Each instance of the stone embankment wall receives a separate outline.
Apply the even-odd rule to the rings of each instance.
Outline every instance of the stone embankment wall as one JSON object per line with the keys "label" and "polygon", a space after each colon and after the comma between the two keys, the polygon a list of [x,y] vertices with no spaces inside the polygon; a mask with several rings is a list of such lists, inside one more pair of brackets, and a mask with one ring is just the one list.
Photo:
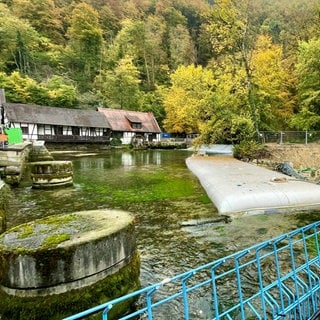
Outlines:
{"label": "stone embankment wall", "polygon": [[6,229],[6,217],[10,201],[12,196],[10,188],[1,180],[0,181],[0,234],[4,232]]}
{"label": "stone embankment wall", "polygon": [[10,146],[7,146],[0,150],[0,166],[1,174],[5,182],[11,185],[15,185],[19,184],[23,176],[31,149],[32,145],[29,141],[25,143],[23,143]]}

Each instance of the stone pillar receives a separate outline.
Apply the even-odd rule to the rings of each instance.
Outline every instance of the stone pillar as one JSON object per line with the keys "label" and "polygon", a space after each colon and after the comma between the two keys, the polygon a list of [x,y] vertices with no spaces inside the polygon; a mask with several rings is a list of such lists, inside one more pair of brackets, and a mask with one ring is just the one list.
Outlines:
{"label": "stone pillar", "polygon": [[21,317],[27,309],[32,319],[50,319],[54,310],[56,319],[72,314],[127,293],[130,290],[139,289],[139,259],[137,254],[134,230],[133,217],[126,212],[110,210],[93,210],[58,216],[52,216],[21,225],[9,230],[0,236],[0,313],[1,319],[7,319],[7,314],[14,315],[15,320]]}
{"label": "stone pillar", "polygon": [[29,164],[31,169],[31,178],[34,188],[51,188],[59,186],[69,186],[73,184],[73,167],[71,161],[41,161],[37,162],[33,162]]}

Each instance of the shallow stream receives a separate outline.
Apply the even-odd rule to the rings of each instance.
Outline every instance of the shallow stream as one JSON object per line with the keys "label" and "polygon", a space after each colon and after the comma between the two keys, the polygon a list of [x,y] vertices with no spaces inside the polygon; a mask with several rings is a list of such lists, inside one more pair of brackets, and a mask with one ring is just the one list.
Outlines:
{"label": "shallow stream", "polygon": [[[7,222],[9,227],[49,215],[101,208],[116,208],[131,212],[136,218],[137,243],[141,258],[141,283],[145,286],[175,275],[257,243],[318,220],[319,212],[260,215],[240,218],[229,223],[222,222],[191,225],[194,220],[219,218],[217,211],[206,195],[198,180],[186,167],[184,160],[192,154],[186,151],[109,151],[89,152],[85,151],[69,152],[52,152],[55,160],[72,160],[74,171],[74,186],[52,190],[33,190],[27,180],[19,187],[13,189],[14,196]],[[201,315],[197,319],[208,319],[207,306],[195,301]],[[178,319],[177,315],[168,310],[168,314],[163,314],[163,319]]]}

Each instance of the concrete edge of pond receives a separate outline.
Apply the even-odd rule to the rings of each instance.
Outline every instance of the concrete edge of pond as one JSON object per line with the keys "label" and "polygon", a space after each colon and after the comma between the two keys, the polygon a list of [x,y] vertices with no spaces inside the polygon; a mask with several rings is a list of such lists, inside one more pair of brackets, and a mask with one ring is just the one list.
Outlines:
{"label": "concrete edge of pond", "polygon": [[235,217],[251,214],[289,212],[287,211],[298,210],[316,209],[320,208],[320,185],[295,179],[282,173],[260,167],[254,164],[242,162],[230,156],[216,156],[206,157],[194,156],[186,159],[186,164],[189,169],[198,179],[220,214],[225,214]]}
{"label": "concrete edge of pond", "polygon": [[37,220],[12,228],[0,236],[0,281],[1,289],[8,294],[23,297],[28,297],[62,293],[74,289],[78,289],[92,284],[116,272],[131,261],[136,253],[136,246],[134,230],[134,218],[130,213],[119,210],[109,210],[105,209],[76,212],[71,214],[52,216]]}

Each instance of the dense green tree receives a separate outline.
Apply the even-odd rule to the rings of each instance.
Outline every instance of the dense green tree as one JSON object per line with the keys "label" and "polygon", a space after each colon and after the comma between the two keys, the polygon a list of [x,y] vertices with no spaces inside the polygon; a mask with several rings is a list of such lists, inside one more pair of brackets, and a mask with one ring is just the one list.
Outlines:
{"label": "dense green tree", "polygon": [[251,55],[257,34],[256,33],[256,28],[253,24],[251,1],[247,0],[242,0],[238,1],[232,0],[217,0],[214,5],[207,18],[207,31],[209,34],[212,47],[212,52],[216,61],[226,61],[234,67],[230,67],[236,70],[240,67],[245,71],[245,79],[242,83],[243,88],[247,93],[246,101],[250,111],[250,115],[255,125],[256,131],[259,131],[258,114],[253,97],[254,84],[253,84],[251,64]]}
{"label": "dense green tree", "polygon": [[59,107],[70,108],[74,107],[77,103],[77,91],[75,87],[69,81],[58,76],[54,76],[41,85],[48,90],[49,105]]}
{"label": "dense green tree", "polygon": [[18,17],[26,20],[34,27],[37,32],[43,36],[50,38],[52,42],[62,44],[64,41],[64,32],[63,28],[60,8],[56,7],[54,0],[13,0],[11,8],[13,13]]}
{"label": "dense green tree", "polygon": [[186,66],[192,64],[196,62],[196,56],[194,44],[189,33],[187,28],[180,24],[175,27],[171,29],[169,36],[169,43],[171,67],[174,71],[178,67],[182,65]]}
{"label": "dense green tree", "polygon": [[27,104],[46,105],[60,107],[74,107],[77,102],[77,93],[76,89],[73,85],[68,83],[62,78],[55,76],[43,83],[38,83],[30,77],[21,75],[19,72],[14,72],[8,76],[4,73],[0,73],[0,87],[5,89],[6,97],[9,102],[22,103]]}
{"label": "dense green tree", "polygon": [[147,112],[152,112],[156,118],[158,122],[158,124],[162,127],[163,122],[166,116],[163,103],[163,97],[161,93],[161,89],[159,89],[155,91],[145,92],[141,92],[140,105],[140,111]]}
{"label": "dense green tree", "polygon": [[320,39],[313,39],[307,42],[301,42],[299,46],[299,51],[297,69],[298,77],[299,81],[298,85],[299,101],[301,108],[298,113],[294,118],[292,123],[296,128],[306,130],[320,130],[320,62],[319,58],[320,46]]}
{"label": "dense green tree", "polygon": [[102,51],[103,39],[102,35],[103,33],[99,23],[99,16],[98,12],[88,5],[84,3],[80,3],[73,10],[71,18],[71,25],[67,33],[69,40],[63,58],[62,62],[68,70],[71,77],[78,81],[79,87],[83,90],[90,89],[92,81],[100,68]]}
{"label": "dense green tree", "polygon": [[23,73],[28,73],[35,62],[33,59],[35,52],[40,51],[40,45],[41,40],[37,32],[26,22],[14,16],[6,6],[0,3],[0,71],[5,71],[18,70]]}
{"label": "dense green tree", "polygon": [[102,70],[95,80],[95,87],[101,100],[108,106],[122,109],[139,110],[140,91],[139,86],[140,81],[139,78],[139,72],[133,63],[132,58],[128,56],[119,60],[117,67],[112,70]]}
{"label": "dense green tree", "polygon": [[108,53],[111,63],[109,63],[109,68],[125,55],[131,56],[141,75],[142,79],[142,85],[149,90],[154,89],[157,82],[163,82],[167,80],[168,67],[167,64],[167,55],[163,48],[163,41],[166,30],[163,19],[152,15],[148,17],[147,22],[139,21],[125,20],[122,27]]}

